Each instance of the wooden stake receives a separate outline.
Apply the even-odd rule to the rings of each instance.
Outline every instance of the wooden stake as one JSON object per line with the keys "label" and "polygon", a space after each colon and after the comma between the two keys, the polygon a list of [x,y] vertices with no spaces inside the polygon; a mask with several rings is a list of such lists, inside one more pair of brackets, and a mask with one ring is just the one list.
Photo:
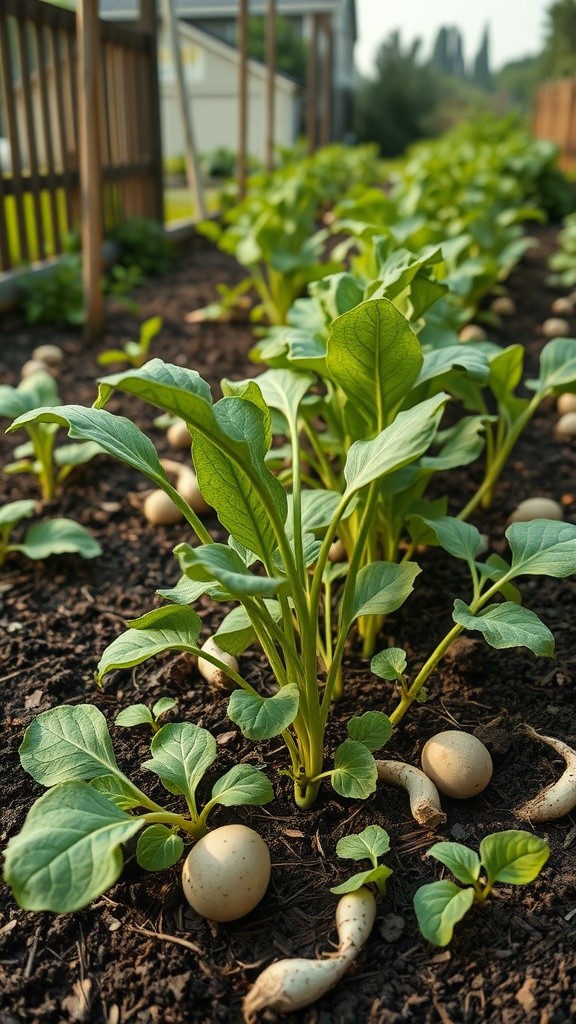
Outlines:
{"label": "wooden stake", "polygon": [[266,83],[266,169],[269,171],[273,170],[275,153],[275,62],[276,57],[275,32],[275,0],[268,0],[266,15],[266,66],[267,70]]}
{"label": "wooden stake", "polygon": [[238,129],[237,178],[238,186],[238,198],[243,199],[246,193],[247,161],[247,117],[248,95],[248,0],[239,0],[238,23],[239,78],[238,87],[239,100]]}
{"label": "wooden stake", "polygon": [[79,62],[78,76],[81,198],[82,220],[82,244],[84,295],[86,314],[84,333],[85,340],[90,343],[102,335],[104,327],[104,306],[101,286],[103,233],[101,164],[98,89],[98,63],[101,54],[98,0],[79,0],[77,11],[77,39]]}

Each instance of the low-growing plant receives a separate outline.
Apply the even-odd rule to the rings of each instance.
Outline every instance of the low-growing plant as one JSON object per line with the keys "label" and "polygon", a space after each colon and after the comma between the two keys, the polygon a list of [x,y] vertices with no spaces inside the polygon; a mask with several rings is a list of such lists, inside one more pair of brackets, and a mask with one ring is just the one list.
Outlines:
{"label": "low-growing plant", "polygon": [[10,841],[5,852],[5,877],[20,905],[29,910],[49,910],[62,913],[79,910],[108,889],[118,878],[124,865],[121,847],[140,832],[135,855],[140,867],[155,872],[175,865],[185,850],[181,833],[192,839],[199,839],[207,832],[207,817],[215,806],[261,805],[273,799],[273,788],[263,772],[253,765],[236,765],[214,782],[209,798],[200,810],[197,789],[218,755],[216,741],[209,731],[189,722],[167,724],[154,733],[150,746],[151,758],[141,766],[158,777],[169,795],[169,806],[177,796],[187,809],[176,813],[152,799],[130,780],[118,767],[105,717],[94,705],[60,706],[40,714],[27,729],[19,751],[22,767],[48,791],[33,804],[19,834]]}
{"label": "low-growing plant", "polygon": [[101,547],[87,529],[73,520],[62,518],[57,518],[33,524],[25,533],[23,540],[16,542],[11,540],[12,530],[25,519],[30,518],[34,513],[36,503],[32,500],[25,499],[12,502],[0,507],[0,567],[4,564],[8,555],[14,552],[18,552],[33,560],[41,560],[55,554],[76,553],[85,558],[94,558],[102,553]]}
{"label": "low-growing plant", "polygon": [[484,904],[496,883],[526,884],[534,880],[547,862],[550,851],[547,843],[531,833],[518,830],[509,830],[486,836],[480,843],[479,854],[464,845],[453,842],[438,842],[426,853],[448,868],[463,887],[447,879],[420,886],[414,897],[414,905],[420,929],[424,937],[434,945],[445,946],[451,941],[454,927],[474,905]]}
{"label": "low-growing plant", "polygon": [[[103,450],[95,440],[80,444],[71,444],[55,447],[58,428],[55,423],[30,422],[25,428],[29,441],[17,447],[13,453],[17,460],[4,466],[3,471],[10,474],[30,473],[38,479],[43,499],[52,499],[58,488],[74,468],[89,461]],[[38,370],[22,380],[18,386],[0,385],[0,417],[13,418],[37,409],[58,405],[60,401],[55,380],[47,371]]]}
{"label": "low-growing plant", "polygon": [[145,704],[139,704],[131,705],[119,713],[115,719],[115,725],[125,727],[133,727],[142,725],[146,725],[151,728],[153,733],[158,732],[161,727],[158,723],[158,719],[167,712],[175,707],[177,703],[173,698],[163,697],[154,703],[151,709]]}
{"label": "low-growing plant", "polygon": [[376,885],[380,897],[385,894],[387,880],[393,872],[386,865],[379,863],[379,859],[385,855],[390,849],[390,839],[388,834],[381,826],[373,824],[367,827],[360,833],[343,837],[337,842],[336,853],[341,858],[359,861],[368,859],[371,863],[371,868],[355,873],[342,883],[330,889],[332,893],[339,895],[356,891],[363,886]]}
{"label": "low-growing plant", "polygon": [[173,265],[175,254],[173,245],[166,235],[162,224],[152,219],[134,217],[117,224],[111,233],[111,237],[120,247],[119,263],[126,267],[138,267],[143,276],[151,277],[166,273]]}
{"label": "low-growing plant", "polygon": [[85,315],[81,256],[76,253],[65,253],[54,266],[41,275],[37,273],[21,275],[20,281],[23,297],[22,303],[26,322],[30,324],[47,323],[62,326],[67,324],[77,326],[84,323]]}
{"label": "low-growing plant", "polygon": [[149,319],[141,324],[138,342],[128,340],[122,349],[109,349],[99,353],[97,360],[100,365],[108,365],[112,363],[127,363],[135,367],[141,367],[148,358],[150,346],[153,339],[159,332],[162,326],[162,319],[157,316]]}

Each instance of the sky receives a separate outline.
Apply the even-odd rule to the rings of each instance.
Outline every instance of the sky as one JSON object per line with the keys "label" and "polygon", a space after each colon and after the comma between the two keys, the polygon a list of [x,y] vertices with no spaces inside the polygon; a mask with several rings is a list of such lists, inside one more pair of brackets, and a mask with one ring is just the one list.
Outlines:
{"label": "sky", "polygon": [[490,37],[491,69],[497,70],[509,61],[538,53],[544,46],[546,15],[554,0],[453,0],[360,0],[356,0],[358,36],[355,53],[357,67],[362,74],[371,74],[374,56],[379,44],[394,30],[399,29],[405,46],[417,37],[422,39],[421,57],[429,56],[438,30],[444,25],[453,25],[459,28],[463,38],[466,62],[471,61],[477,52],[485,25],[489,25]]}

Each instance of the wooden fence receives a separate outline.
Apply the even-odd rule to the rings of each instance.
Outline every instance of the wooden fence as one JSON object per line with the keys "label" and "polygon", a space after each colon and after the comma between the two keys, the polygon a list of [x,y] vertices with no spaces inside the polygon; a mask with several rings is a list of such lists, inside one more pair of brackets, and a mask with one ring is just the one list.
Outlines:
{"label": "wooden fence", "polygon": [[[80,205],[78,85],[76,14],[37,0],[0,0],[0,135],[7,139],[0,151],[0,271],[63,251],[69,234],[80,224]],[[103,191],[103,212],[106,231],[131,215],[162,220],[162,173],[155,30],[127,29],[112,22],[99,21],[99,101],[91,116],[99,122]]]}
{"label": "wooden fence", "polygon": [[576,166],[576,78],[565,78],[543,84],[537,91],[534,102],[533,119],[533,133],[538,138],[547,139],[559,145],[561,155],[560,162],[564,170],[569,170]]}

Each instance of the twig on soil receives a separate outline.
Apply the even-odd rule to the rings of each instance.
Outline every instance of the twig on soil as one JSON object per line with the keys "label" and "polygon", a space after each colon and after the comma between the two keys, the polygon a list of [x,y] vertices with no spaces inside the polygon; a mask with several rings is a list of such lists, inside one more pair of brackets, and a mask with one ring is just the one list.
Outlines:
{"label": "twig on soil", "polygon": [[187,940],[161,932],[157,932],[146,929],[140,926],[125,925],[130,930],[140,933],[149,937],[171,942],[182,946],[199,955],[203,955],[201,949],[195,944]]}
{"label": "twig on soil", "polygon": [[36,931],[34,937],[24,972],[24,977],[27,981],[31,978],[35,958],[40,938],[41,926],[39,926]]}

